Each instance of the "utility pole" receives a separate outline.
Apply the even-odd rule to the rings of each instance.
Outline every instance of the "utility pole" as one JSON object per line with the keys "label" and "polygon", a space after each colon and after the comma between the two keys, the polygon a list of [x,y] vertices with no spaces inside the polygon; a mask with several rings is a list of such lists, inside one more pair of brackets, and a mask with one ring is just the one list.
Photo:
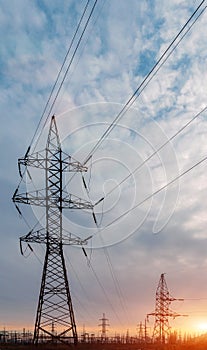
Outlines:
{"label": "utility pole", "polygon": [[171,310],[170,309],[170,305],[172,301],[182,301],[185,299],[178,299],[171,296],[168,290],[167,284],[165,280],[164,273],[162,273],[159,282],[156,292],[156,300],[155,311],[147,315],[148,319],[150,315],[155,316],[155,321],[153,333],[153,341],[156,342],[160,343],[165,344],[168,340],[170,333],[169,317],[171,317],[175,318],[181,316],[186,316],[188,315],[183,315],[176,313]]}
{"label": "utility pole", "polygon": [[18,160],[20,175],[22,177],[21,166],[34,167],[44,171],[45,189],[19,194],[19,188],[14,192],[13,200],[19,212],[18,203],[40,206],[45,208],[46,223],[45,228],[34,231],[30,231],[27,235],[20,237],[20,246],[22,242],[33,243],[44,243],[46,247],[39,298],[36,316],[33,343],[38,344],[41,332],[47,341],[54,342],[73,343],[76,345],[78,340],[75,320],[63,251],[63,245],[82,245],[87,243],[87,240],[82,240],[63,233],[63,224],[62,215],[63,209],[92,209],[92,204],[70,194],[65,190],[63,182],[63,174],[66,172],[84,172],[88,169],[62,151],[55,118],[56,117],[52,116],[47,139],[46,148],[42,151],[29,154],[30,148],[26,153],[25,157]]}
{"label": "utility pole", "polygon": [[107,317],[106,319],[105,317],[105,313],[103,313],[103,317],[100,319],[99,319],[101,322],[102,323],[98,325],[101,327],[101,338],[103,341],[107,341],[106,340],[107,327],[109,326],[108,321]]}

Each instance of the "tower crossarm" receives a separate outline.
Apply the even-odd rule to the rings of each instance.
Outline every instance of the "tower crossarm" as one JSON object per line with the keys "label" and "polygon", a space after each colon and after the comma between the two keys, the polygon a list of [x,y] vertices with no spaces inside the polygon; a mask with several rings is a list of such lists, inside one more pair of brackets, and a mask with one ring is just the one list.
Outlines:
{"label": "tower crossarm", "polygon": [[154,316],[158,318],[161,317],[170,317],[174,318],[182,316],[182,317],[186,317],[189,315],[179,314],[177,313],[169,310],[168,312],[154,312],[147,314],[147,319],[149,319],[149,316]]}
{"label": "tower crossarm", "polygon": [[69,172],[87,172],[88,169],[87,166],[83,165],[78,161],[73,158],[69,155],[62,151],[62,171]]}
{"label": "tower crossarm", "polygon": [[[53,162],[58,164],[59,163],[60,155],[60,151],[61,153],[61,161],[62,171],[65,172],[87,172],[88,168],[60,149],[56,149],[56,150],[53,154]],[[21,166],[25,166],[25,167],[29,166],[42,169],[46,169],[46,151],[44,150],[42,151],[35,152],[31,154],[30,154],[23,158],[19,158],[18,160],[18,164],[20,175],[22,177]]]}
{"label": "tower crossarm", "polygon": [[45,169],[45,160],[46,162],[45,150],[42,151],[39,151],[29,155],[30,156],[26,156],[23,158],[19,158],[18,160],[18,164],[20,175],[21,176],[22,176],[21,171],[21,166],[26,166],[24,167],[31,166],[36,168]]}
{"label": "tower crossarm", "polygon": [[46,243],[46,233],[45,229],[41,229],[34,231],[32,230],[27,234],[21,237],[20,238],[20,244],[21,246],[21,242],[34,243]]}
{"label": "tower crossarm", "polygon": [[74,195],[63,192],[62,204],[62,208],[65,209],[69,208],[70,209],[93,209],[93,204],[88,201],[85,200],[78,197]]}
{"label": "tower crossarm", "polygon": [[182,298],[176,298],[170,295],[169,294],[168,300],[169,302],[176,301],[184,301],[184,299]]}
{"label": "tower crossarm", "polygon": [[[72,209],[93,209],[93,205],[90,202],[80,198],[74,195],[63,192],[63,196],[60,200],[60,198],[55,192],[49,196],[49,206],[55,208]],[[47,199],[45,190],[34,190],[36,191],[26,192],[21,194],[15,193],[13,197],[13,202],[39,206],[45,207],[47,202],[46,201]]]}
{"label": "tower crossarm", "polygon": [[[21,237],[20,238],[20,247],[22,242],[31,243],[40,243],[46,244],[48,240],[48,237],[47,232],[44,227],[43,229],[35,230],[37,231],[32,230],[27,234]],[[63,233],[61,239],[61,243],[64,245],[87,245],[88,241],[91,237],[85,238],[87,239],[82,239],[78,237],[73,237],[71,233]]]}

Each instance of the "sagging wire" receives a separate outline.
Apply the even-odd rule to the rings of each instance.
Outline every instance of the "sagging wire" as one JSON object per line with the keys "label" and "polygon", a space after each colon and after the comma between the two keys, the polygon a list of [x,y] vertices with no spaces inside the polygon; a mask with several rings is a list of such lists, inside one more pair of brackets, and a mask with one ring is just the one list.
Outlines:
{"label": "sagging wire", "polygon": [[[117,290],[116,285],[118,282],[115,277],[115,276],[111,262],[108,252],[106,248],[103,243],[104,251],[104,252],[106,256],[110,271],[111,271],[112,278],[114,282],[116,290]],[[98,222],[94,211],[92,208],[92,216],[95,224],[98,229],[99,229],[103,219],[103,214],[104,198],[102,198],[94,205],[96,205],[101,202],[102,202],[102,206],[101,219],[99,223]],[[91,242],[91,247],[90,252],[90,256],[89,258],[84,247],[82,247],[83,252],[85,256],[87,259],[87,263],[89,267],[91,266],[92,248],[92,239]],[[82,173],[82,178],[83,184],[87,194],[89,200],[91,203],[90,192],[90,191],[87,185],[84,177]],[[121,295],[120,291],[119,289],[118,295]]]}
{"label": "sagging wire", "polygon": [[115,309],[108,296],[106,291],[97,274],[91,263],[91,260],[90,262],[86,251],[84,247],[82,247],[83,252],[87,260],[91,270],[93,273],[97,282],[102,290],[104,295],[106,299],[106,300],[110,306],[119,322],[123,325],[123,324]]}
{"label": "sagging wire", "polygon": [[[81,281],[71,261],[67,255],[65,255],[66,259],[68,262],[75,276],[79,283],[84,294],[84,296],[86,296],[89,302],[90,299],[87,293],[87,291]],[[85,304],[80,301],[78,297],[77,299],[77,293],[73,293],[73,290],[71,290],[71,293],[74,298],[80,303],[82,309],[84,309],[88,315],[90,319],[94,321],[94,315],[90,312],[89,312],[85,306]]]}
{"label": "sagging wire", "polygon": [[[94,20],[92,25],[91,23],[91,28],[92,29],[88,30],[88,34],[86,38],[84,44],[83,42],[82,47],[80,50],[79,57],[76,58],[76,64],[75,62],[73,66],[74,66],[73,70],[70,71],[70,79],[67,80],[67,83],[65,87],[65,91],[67,91],[69,84],[73,76],[80,61],[83,55],[85,48],[86,47],[89,40],[89,37],[90,39],[92,35],[93,37],[93,31],[96,24],[100,16],[102,10],[104,6],[106,6],[107,1],[104,1],[102,5],[96,18]],[[74,101],[76,101],[78,96],[79,92],[74,95]],[[61,98],[61,100],[63,96],[65,92],[63,92]],[[60,99],[59,103],[59,105],[61,101]]]}
{"label": "sagging wire", "polygon": [[[105,194],[104,199],[106,198],[115,190],[127,180],[134,174],[139,170],[150,160],[167,145],[169,144],[182,132],[194,121],[199,117],[205,112],[207,111],[207,105],[205,105],[205,107],[195,115],[188,121],[174,134],[169,138],[158,148],[152,153],[140,164],[124,178],[108,192]],[[98,201],[95,205],[99,204],[99,202]],[[101,198],[100,201],[102,200]]]}
{"label": "sagging wire", "polygon": [[[125,313],[128,319],[127,309],[124,301],[124,297],[121,289],[120,284],[115,273],[113,265],[111,261],[109,253],[107,247],[106,247],[102,237],[100,234],[100,238],[102,243],[103,249],[111,275],[117,294],[119,297],[120,304]],[[94,212],[92,213],[95,224],[99,231],[100,227],[98,223]],[[88,261],[88,264],[92,263],[91,262],[88,258],[85,250],[84,247],[82,247],[84,254],[86,257]]]}
{"label": "sagging wire", "polygon": [[[71,50],[77,34],[84,18],[86,11],[88,7],[89,3],[90,0],[87,0],[87,2],[84,8],[83,12],[79,21],[76,29],[74,33],[68,49],[65,56],[62,64],[58,73],[55,81],[53,85],[52,89],[48,98],[45,106],[40,119],[37,126],[34,134],[31,141],[30,146],[31,146],[34,140],[38,130],[45,115],[50,102],[52,98],[54,92],[59,80],[61,74],[64,68],[66,62]],[[40,136],[39,136],[34,147],[34,150],[36,146]],[[49,112],[46,120],[47,121],[49,114]],[[42,130],[41,130],[40,135],[42,131]],[[45,127],[41,128],[43,129]]]}
{"label": "sagging wire", "polygon": [[[107,300],[114,311],[115,314],[118,319],[120,319],[119,318],[108,297],[105,290],[96,273],[93,267],[91,262],[92,254],[92,239],[91,242],[90,254],[89,258],[85,248],[82,245],[82,250],[87,262],[88,267],[91,269],[99,285],[103,291],[104,294]],[[104,247],[104,252],[107,257],[107,262],[109,266],[109,269],[111,273],[113,282],[114,282],[115,288],[118,293],[119,297],[121,296],[120,287],[119,285],[119,289],[117,286],[118,282],[113,270],[113,268],[108,252],[106,254],[106,247]],[[82,173],[82,178],[83,184],[89,199],[91,201],[89,190],[88,188],[85,180],[83,175]],[[92,216],[95,224],[97,228],[99,228],[99,224],[98,223],[93,209],[92,211]],[[120,304],[123,306],[123,303]],[[103,200],[102,198],[101,201]]]}
{"label": "sagging wire", "polygon": [[[206,1],[203,0],[190,17],[172,41],[146,76],[137,88],[131,97],[130,97],[121,110],[94,146],[84,160],[83,165],[86,165],[104,140],[114,128],[118,122],[125,114],[141,94],[161,68],[181,42],[194,25],[204,12],[206,10],[207,6],[204,7],[192,23],[186,30],[179,40],[177,40],[181,34],[196,14],[202,5]],[[144,161],[144,163],[153,157],[157,152],[154,152],[151,156]],[[73,175],[67,184],[71,181],[75,174]],[[174,43],[176,43],[174,47],[173,46]],[[161,148],[165,146],[164,144]],[[127,179],[125,178],[123,182]],[[139,169],[134,169],[137,170]]]}
{"label": "sagging wire", "polygon": [[[139,85],[132,95],[127,101],[121,110],[102,135],[98,140],[89,153],[85,160],[83,164],[86,165],[92,155],[93,155],[103,142],[104,140],[115,127],[120,120],[130,108],[141,94],[153,78],[161,68],[170,56],[180,43],[190,30],[192,27],[204,12],[206,10],[207,6],[203,9],[201,11],[191,25],[187,28],[188,24],[190,23],[197,13],[202,5],[206,1],[203,0],[196,9],[174,38],[148,73]],[[180,36],[182,38],[177,40]],[[183,32],[185,33],[181,36],[181,35]],[[186,33],[184,31],[186,28]],[[174,43],[176,45],[173,47]]]}
{"label": "sagging wire", "polygon": [[[57,99],[59,95],[68,73],[71,66],[73,62],[75,56],[79,47],[85,32],[88,26],[93,13],[97,4],[97,1],[99,0],[95,0],[89,15],[87,19],[82,32],[77,43],[74,51],[71,58],[69,63],[64,74],[57,91],[55,95],[52,103],[50,107],[45,121],[40,132],[40,135],[39,135],[34,148],[36,148],[38,142],[43,130],[45,127],[48,119],[53,109]],[[33,138],[32,140],[31,144],[33,142]]]}
{"label": "sagging wire", "polygon": [[173,184],[192,170],[207,160],[207,156],[205,156],[199,161],[194,164],[189,168],[184,171],[167,183],[154,192],[138,203],[134,205],[134,206],[127,210],[117,217],[110,222],[105,226],[100,228],[99,229],[94,235],[99,234],[104,230],[109,227],[116,222],[129,213],[143,204],[165,189],[169,186]]}

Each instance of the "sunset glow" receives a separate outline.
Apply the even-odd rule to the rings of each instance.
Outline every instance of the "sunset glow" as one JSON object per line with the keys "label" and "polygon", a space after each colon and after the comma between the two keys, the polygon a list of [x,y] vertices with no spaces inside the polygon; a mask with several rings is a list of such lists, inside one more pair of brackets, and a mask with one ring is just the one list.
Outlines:
{"label": "sunset glow", "polygon": [[200,322],[202,323],[198,323],[197,327],[195,328],[197,328],[199,333],[207,333],[207,322]]}

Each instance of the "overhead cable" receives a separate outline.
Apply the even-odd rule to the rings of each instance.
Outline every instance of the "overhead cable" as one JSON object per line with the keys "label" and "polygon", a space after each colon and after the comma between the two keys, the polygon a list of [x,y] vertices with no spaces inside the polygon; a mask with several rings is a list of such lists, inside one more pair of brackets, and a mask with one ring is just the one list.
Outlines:
{"label": "overhead cable", "polygon": [[[103,292],[104,295],[106,300],[111,308],[113,310],[114,314],[119,322],[123,325],[122,321],[121,320],[116,311],[116,310],[113,305],[104,287],[96,272],[91,263],[91,260],[89,263],[89,266],[94,275],[97,282]],[[87,261],[88,259],[87,254],[85,250],[84,251],[84,256],[85,254]]]}
{"label": "overhead cable", "polygon": [[98,230],[93,236],[101,232],[128,214],[132,211],[137,208],[162,191],[177,181],[192,170],[207,160],[207,156],[206,156],[186,170],[184,171],[166,184],[148,196],[137,204],[132,207],[110,222],[110,223],[103,227]]}
{"label": "overhead cable", "polygon": [[[62,72],[72,47],[75,39],[79,30],[89,4],[90,0],[88,0],[85,6],[82,14],[74,34],[66,54],[54,84],[46,104],[39,122],[33,137],[31,141],[30,145],[32,145],[43,118],[46,112],[48,106],[50,102],[55,89],[59,80],[60,76]],[[42,128],[39,136],[34,147],[35,148],[39,139],[40,135],[46,124],[52,110],[59,94],[67,75],[81,42],[84,34],[86,30],[98,0],[95,0],[94,4],[91,10],[83,29],[75,48],[72,56],[70,60],[61,82],[55,96],[48,113],[45,121]]]}
{"label": "overhead cable", "polygon": [[113,191],[121,185],[127,180],[141,168],[142,168],[142,166],[146,164],[146,162],[150,160],[152,158],[168,144],[176,137],[196,119],[202,115],[207,109],[207,104],[203,109],[192,118],[185,124],[172,136],[157,149],[147,158],[140,164],[128,175],[120,182],[115,186],[103,197],[96,203],[96,205],[98,204],[111,194]]}
{"label": "overhead cable", "polygon": [[[188,25],[192,20],[195,16],[205,1],[206,0],[203,0],[190,17],[175,37],[149,72],[125,104],[113,121],[99,139],[87,156],[83,164],[85,165],[100,146],[105,138],[107,137],[109,133],[113,130],[117,123],[123,116],[132,105],[141,93],[161,67],[164,63],[169,57],[184,37],[201,15],[206,9],[206,7],[200,12],[195,20],[189,28],[188,28],[186,32],[174,47],[172,46],[175,44],[177,40],[184,31]],[[162,63],[162,61],[168,53],[167,57]],[[172,47],[174,48],[171,51],[170,50]],[[169,51],[170,51],[170,53],[168,54]]]}

